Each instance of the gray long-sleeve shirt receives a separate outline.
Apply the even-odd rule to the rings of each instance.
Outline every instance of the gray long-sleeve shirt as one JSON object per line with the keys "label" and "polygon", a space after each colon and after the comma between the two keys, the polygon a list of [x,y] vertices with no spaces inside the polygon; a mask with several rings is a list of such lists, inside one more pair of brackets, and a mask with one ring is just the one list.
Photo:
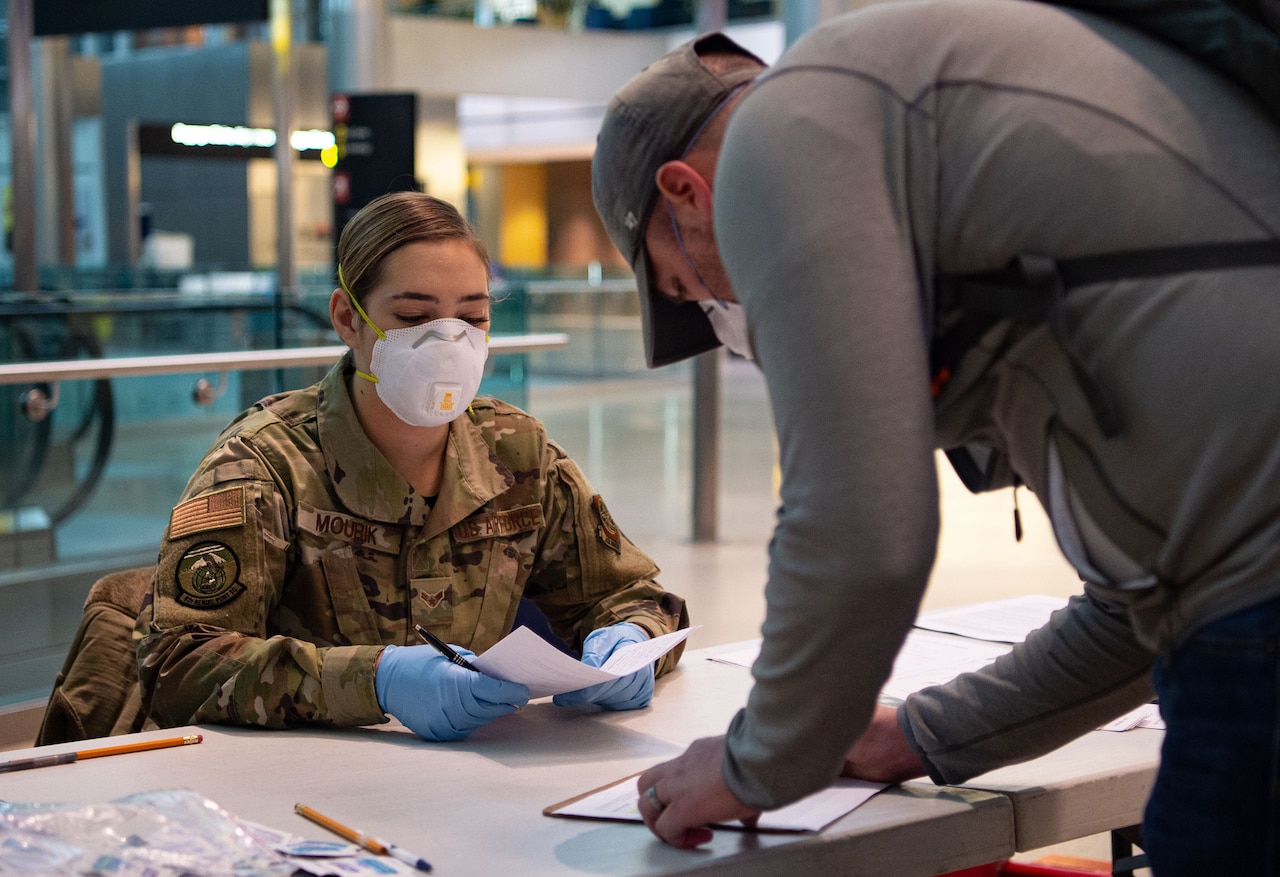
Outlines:
{"label": "gray long-sleeve shirt", "polygon": [[1071,292],[1064,307],[1070,345],[1119,405],[1125,429],[1105,438],[1060,346],[1045,330],[997,326],[963,362],[937,400],[930,396],[929,344],[935,329],[934,275],[992,271],[1022,252],[1061,258],[1157,246],[1280,238],[1280,134],[1244,94],[1170,48],[1099,19],[1021,0],[896,0],[829,21],[800,39],[734,111],[714,186],[716,231],[726,270],[745,311],[776,419],[783,475],[756,686],[728,733],[725,777],[735,795],[752,806],[777,807],[827,784],[866,722],[928,582],[939,529],[934,449],[976,444],[996,450],[1046,506],[1064,550],[1088,583],[1087,594],[993,668],[910,697],[899,719],[936,780],[952,782],[1047,751],[1150,696],[1149,665],[1196,626],[1280,593],[1280,268],[1265,267],[1099,284]]}

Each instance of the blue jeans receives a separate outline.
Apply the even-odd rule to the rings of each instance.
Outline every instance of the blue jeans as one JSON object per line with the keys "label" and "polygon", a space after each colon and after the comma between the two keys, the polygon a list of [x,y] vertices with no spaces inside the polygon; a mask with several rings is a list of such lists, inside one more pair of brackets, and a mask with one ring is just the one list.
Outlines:
{"label": "blue jeans", "polygon": [[1153,679],[1167,728],[1157,780],[1146,809],[1143,828],[1144,844],[1155,877],[1187,877],[1280,875],[1280,600],[1272,600],[1207,625],[1154,666]]}

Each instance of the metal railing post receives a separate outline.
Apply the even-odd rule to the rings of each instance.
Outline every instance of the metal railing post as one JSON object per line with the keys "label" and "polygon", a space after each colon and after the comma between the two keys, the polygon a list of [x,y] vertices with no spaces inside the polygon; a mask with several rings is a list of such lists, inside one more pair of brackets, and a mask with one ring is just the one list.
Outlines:
{"label": "metal railing post", "polygon": [[718,518],[720,378],[721,347],[698,356],[694,360],[693,397],[693,453],[692,498],[693,542],[715,541],[717,537]]}
{"label": "metal railing post", "polygon": [[9,0],[7,11],[8,38],[7,43],[10,110],[11,152],[11,194],[8,200],[6,222],[11,239],[15,291],[28,292],[38,290],[36,224],[37,199],[35,163],[37,146],[32,64],[33,18],[33,0]]}

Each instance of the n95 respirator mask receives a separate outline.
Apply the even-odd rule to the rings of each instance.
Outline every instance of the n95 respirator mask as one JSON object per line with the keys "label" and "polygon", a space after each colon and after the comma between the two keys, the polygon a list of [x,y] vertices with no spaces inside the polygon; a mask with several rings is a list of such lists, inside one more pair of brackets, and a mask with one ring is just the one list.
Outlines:
{"label": "n95 respirator mask", "polygon": [[487,332],[459,319],[443,318],[419,325],[383,333],[374,346],[370,367],[371,375],[360,373],[361,377],[373,380],[380,400],[399,418],[410,425],[427,427],[446,424],[457,418],[473,401],[480,385],[487,356]]}

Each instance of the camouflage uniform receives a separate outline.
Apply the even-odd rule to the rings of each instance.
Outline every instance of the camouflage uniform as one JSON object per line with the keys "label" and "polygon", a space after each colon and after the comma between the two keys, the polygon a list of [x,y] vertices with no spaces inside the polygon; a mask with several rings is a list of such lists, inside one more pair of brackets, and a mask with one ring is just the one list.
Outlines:
{"label": "camouflage uniform", "polygon": [[[483,652],[510,630],[522,594],[537,604],[560,636],[577,649],[593,629],[630,620],[655,637],[687,625],[684,602],[652,581],[658,570],[618,529],[577,465],[549,440],[540,421],[498,400],[480,398],[450,428],[439,495],[433,504],[412,489],[368,440],[357,419],[346,387],[349,355],[313,387],[267,398],[235,419],[207,453],[173,512],[162,545],[150,599],[143,605],[135,632],[144,707],[162,727],[212,721],[284,728],[309,722],[348,726],[385,722],[373,685],[375,660],[384,644],[419,644],[413,625],[419,622],[447,641]],[[659,663],[659,674],[673,668],[680,654],[674,650]]]}

